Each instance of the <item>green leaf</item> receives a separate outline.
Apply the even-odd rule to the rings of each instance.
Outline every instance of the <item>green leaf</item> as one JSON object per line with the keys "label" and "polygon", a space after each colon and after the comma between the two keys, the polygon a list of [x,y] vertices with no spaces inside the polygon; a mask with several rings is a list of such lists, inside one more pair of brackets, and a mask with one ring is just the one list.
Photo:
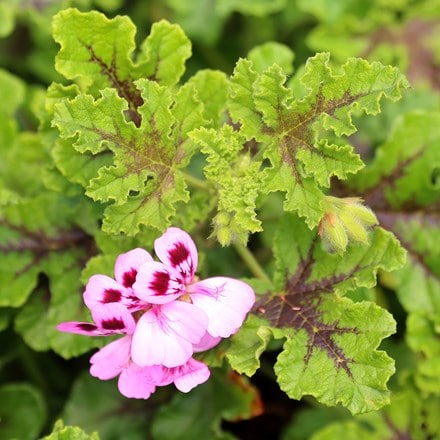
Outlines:
{"label": "green leaf", "polygon": [[[163,230],[170,222],[171,217],[175,214],[175,204],[180,201],[188,202],[188,193],[180,169],[187,165],[193,153],[193,144],[187,136],[188,132],[204,123],[202,106],[196,98],[193,84],[188,84],[182,87],[173,95],[170,89],[148,80],[140,80],[135,83],[140,91],[144,104],[138,108],[139,121],[138,126],[125,120],[123,113],[128,110],[126,101],[118,96],[114,89],[103,89],[101,98],[95,101],[90,95],[80,95],[71,100],[56,104],[54,122],[59,129],[62,136],[66,138],[77,136],[74,146],[77,151],[87,155],[113,155],[113,165],[99,168],[96,175],[86,186],[86,194],[96,200],[114,203],[106,207],[103,228],[108,232],[115,233],[124,232],[133,236],[138,232],[141,224]],[[92,169],[97,166],[97,160],[93,160]]]}
{"label": "green leaf", "polygon": [[267,42],[255,47],[248,53],[247,57],[252,63],[254,69],[261,74],[268,68],[275,63],[280,66],[287,75],[291,74],[293,71],[293,65],[294,55],[289,47],[277,42]]}
{"label": "green leaf", "polygon": [[33,440],[39,435],[46,421],[46,409],[44,400],[40,392],[28,384],[12,383],[0,386],[0,437],[6,439],[14,439]]}
{"label": "green leaf", "polygon": [[240,0],[222,0],[219,4],[218,11],[224,14],[228,12],[237,11],[243,14],[250,15],[260,16],[264,16],[282,10],[286,3],[286,0],[276,0],[272,1],[262,0]]}
{"label": "green leaf", "polygon": [[286,75],[275,63],[260,74],[255,72],[250,61],[240,60],[235,68],[231,84],[230,111],[234,122],[240,123],[240,132],[249,140],[254,139],[260,143],[259,149],[272,165],[264,170],[264,192],[281,191],[286,193],[284,209],[297,211],[311,228],[318,224],[323,214],[321,204],[323,196],[320,186],[328,187],[333,176],[343,179],[361,169],[363,165],[359,157],[348,144],[332,144],[327,141],[329,130],[337,136],[350,135],[356,130],[352,122],[351,115],[354,110],[376,115],[380,110],[379,103],[382,97],[394,100],[400,98],[400,88],[409,86],[397,69],[359,59],[349,59],[342,67],[332,70],[329,65],[329,54],[322,53],[308,60],[304,71],[297,80],[305,90],[296,98],[298,91],[285,87]]}
{"label": "green leaf", "polygon": [[48,435],[43,438],[43,440],[99,440],[99,435],[95,432],[90,435],[86,434],[83,430],[78,427],[69,426],[65,426],[61,420],[58,420],[55,424],[52,432]]}
{"label": "green leaf", "polygon": [[439,127],[440,113],[435,111],[426,112],[421,111],[407,113],[397,120],[386,143],[380,146],[372,163],[349,182],[350,186],[365,195],[366,203],[379,211],[396,210],[406,204],[425,206],[437,202],[440,197],[440,189],[437,178],[440,160],[439,146],[440,140],[440,131]]}
{"label": "green leaf", "polygon": [[227,98],[228,86],[229,82],[227,77],[223,72],[211,70],[199,70],[196,74],[189,79],[188,83],[194,86],[197,96],[204,105],[203,118],[208,121],[211,121],[211,125],[216,128],[225,118],[225,114]]}
{"label": "green leaf", "polygon": [[315,440],[331,440],[337,438],[352,439],[393,438],[397,437],[420,439],[435,437],[439,429],[438,417],[433,415],[438,413],[440,402],[439,396],[420,396],[419,392],[410,387],[406,390],[395,394],[391,405],[379,411],[331,423],[308,438]]}
{"label": "green leaf", "polygon": [[[0,102],[0,114],[5,115],[12,116],[16,110],[18,106],[22,104],[24,100],[25,91],[25,87],[22,81],[17,77],[13,75],[4,69],[0,69],[0,90],[2,95],[2,99]],[[2,15],[0,10],[0,16]]]}
{"label": "green leaf", "polygon": [[415,381],[418,387],[422,390],[429,393],[440,393],[440,364],[439,355],[440,357],[439,327],[438,323],[433,322],[421,313],[413,312],[408,316],[407,323],[407,327],[406,340],[409,346],[418,356],[418,360],[415,375]]}
{"label": "green leaf", "polygon": [[15,23],[14,10],[13,6],[6,3],[0,3],[0,37],[4,37],[8,35],[12,32]]}
{"label": "green leaf", "polygon": [[183,440],[196,439],[204,440],[217,439],[233,439],[231,435],[221,430],[221,420],[233,420],[250,418],[259,408],[258,398],[255,390],[246,379],[235,375],[213,370],[209,381],[186,394],[178,393],[169,403],[160,407],[153,420],[152,433],[154,438],[169,440],[178,438]]}
{"label": "green leaf", "polygon": [[65,321],[82,320],[84,312],[81,297],[80,271],[92,243],[91,237],[72,220],[76,218],[85,226],[88,221],[87,216],[91,215],[96,230],[96,220],[88,209],[87,203],[80,199],[70,199],[54,193],[48,192],[4,207],[0,221],[0,248],[3,264],[0,270],[0,305],[10,307],[22,307],[35,290],[31,300],[17,315],[16,328],[35,350],[44,350],[50,347],[63,356],[68,357],[81,354],[97,344],[92,338],[84,338],[59,332],[55,328],[56,324]]}
{"label": "green leaf", "polygon": [[[317,303],[311,305],[312,313],[318,313],[320,318],[313,318],[308,310],[303,313],[299,311],[293,321],[304,320],[303,329],[291,333],[283,347],[283,352],[279,355],[274,369],[280,386],[291,398],[298,399],[305,395],[312,395],[321,403],[334,406],[340,403],[349,409],[353,414],[357,414],[377,409],[389,403],[390,395],[386,388],[386,383],[394,371],[394,362],[384,351],[375,351],[382,339],[395,332],[395,322],[390,314],[372,303],[353,303],[346,298],[324,298]],[[296,303],[287,298],[285,307],[298,307]],[[282,322],[283,327],[290,325],[297,328],[295,323]],[[319,376],[323,378],[318,385],[315,378]]]}
{"label": "green leaf", "polygon": [[66,9],[58,13],[53,20],[53,38],[62,46],[56,58],[56,69],[68,79],[74,80],[78,79],[83,88],[94,93],[107,87],[114,87],[120,96],[126,100],[133,113],[141,103],[141,99],[133,81],[140,78],[147,78],[168,85],[176,84],[184,71],[184,63],[191,53],[190,44],[183,32],[177,25],[172,25],[164,20],[153,25],[150,36],[142,43],[136,64],[133,60],[133,53],[135,49],[135,26],[127,16],[117,16],[111,20],[98,12],[94,11],[83,13],[75,9]]}
{"label": "green leaf", "polygon": [[[101,381],[84,372],[75,382],[62,414],[62,419],[66,425],[79,426],[87,432],[97,431],[101,439],[116,438],[125,438],[133,440],[145,439],[145,434],[148,430],[147,419],[151,417],[150,410],[146,408],[144,402],[136,399],[126,399],[119,393],[115,381]],[[118,414],[118,417],[109,417],[109,414]],[[93,440],[97,437],[91,436]]]}
{"label": "green leaf", "polygon": [[256,232],[261,230],[261,223],[256,217],[256,200],[262,184],[260,170],[261,164],[258,160],[253,162],[248,152],[243,151],[244,139],[238,136],[231,126],[225,124],[219,133],[212,129],[200,129],[191,133],[191,137],[202,146],[201,151],[206,154],[208,164],[204,169],[207,180],[217,187],[218,199],[218,213],[214,219],[214,232],[222,245],[226,245],[235,240],[246,244],[249,232]]}
{"label": "green leaf", "polygon": [[[395,332],[395,323],[391,315],[385,310],[370,302],[365,301],[355,303],[341,295],[358,287],[373,287],[378,269],[393,270],[403,265],[405,254],[394,237],[380,228],[374,230],[370,244],[352,244],[343,256],[328,254],[317,245],[317,236],[295,217],[285,216],[281,221],[275,240],[276,274],[274,278],[276,290],[263,295],[254,307],[257,315],[268,320],[275,337],[286,337],[286,341],[275,365],[275,370],[280,386],[292,398],[299,399],[305,395],[311,395],[324,404],[334,406],[340,403],[355,414],[377,409],[390,402],[386,384],[394,369],[394,363],[384,352],[376,350],[382,339]],[[289,236],[296,234],[296,244],[292,245]],[[318,375],[322,380],[316,382]]]}
{"label": "green leaf", "polygon": [[272,333],[270,329],[263,320],[259,319],[254,315],[250,315],[240,329],[231,339],[231,343],[226,352],[226,356],[232,368],[239,373],[251,376],[257,371],[260,366],[260,356],[265,350],[272,337]]}

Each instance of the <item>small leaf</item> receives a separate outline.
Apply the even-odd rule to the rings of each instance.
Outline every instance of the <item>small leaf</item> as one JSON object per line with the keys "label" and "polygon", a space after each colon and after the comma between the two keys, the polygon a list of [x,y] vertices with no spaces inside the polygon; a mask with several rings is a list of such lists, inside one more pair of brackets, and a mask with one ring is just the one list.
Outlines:
{"label": "small leaf", "polygon": [[65,426],[61,420],[58,420],[55,424],[53,430],[49,435],[45,436],[42,440],[99,440],[99,435],[95,432],[90,435],[86,434],[83,430],[78,427],[70,426]]}

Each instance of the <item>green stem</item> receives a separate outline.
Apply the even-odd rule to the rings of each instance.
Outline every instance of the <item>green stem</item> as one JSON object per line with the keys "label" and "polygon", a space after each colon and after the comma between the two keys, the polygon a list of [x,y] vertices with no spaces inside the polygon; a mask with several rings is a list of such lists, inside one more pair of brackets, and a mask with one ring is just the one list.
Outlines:
{"label": "green stem", "polygon": [[207,183],[206,182],[191,175],[186,173],[183,173],[185,181],[192,186],[203,190],[208,191],[209,187]]}
{"label": "green stem", "polygon": [[272,282],[249,249],[241,244],[236,242],[233,245],[235,249],[240,256],[246,264],[254,276],[262,281],[266,282],[271,286]]}

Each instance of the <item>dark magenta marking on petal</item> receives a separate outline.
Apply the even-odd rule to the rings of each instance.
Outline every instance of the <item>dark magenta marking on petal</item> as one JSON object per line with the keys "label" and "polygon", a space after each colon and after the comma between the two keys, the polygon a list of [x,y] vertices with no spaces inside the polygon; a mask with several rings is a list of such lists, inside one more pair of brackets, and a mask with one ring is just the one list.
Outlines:
{"label": "dark magenta marking on petal", "polygon": [[121,296],[122,296],[121,292],[115,289],[113,289],[109,288],[111,289],[106,289],[104,292],[102,303],[111,303],[118,302],[121,300]]}
{"label": "dark magenta marking on petal", "polygon": [[84,331],[88,332],[92,332],[96,330],[97,328],[97,326],[93,324],[89,323],[82,323],[77,325],[78,329]]}
{"label": "dark magenta marking on petal", "polygon": [[133,268],[132,267],[130,271],[124,272],[123,276],[123,280],[122,282],[124,287],[132,287],[132,286],[136,280],[137,270]]}
{"label": "dark magenta marking on petal", "polygon": [[125,325],[123,321],[117,318],[113,318],[113,319],[102,321],[102,328],[106,330],[120,330],[125,329]]}
{"label": "dark magenta marking on petal", "polygon": [[170,261],[173,267],[177,266],[187,259],[190,254],[189,250],[187,248],[183,243],[179,242],[180,243],[177,243],[173,249],[169,250],[169,255]]}
{"label": "dark magenta marking on petal", "polygon": [[170,276],[167,272],[159,272],[159,271],[154,273],[154,279],[150,284],[150,288],[155,291],[156,295],[163,295],[167,293],[168,288],[169,284]]}

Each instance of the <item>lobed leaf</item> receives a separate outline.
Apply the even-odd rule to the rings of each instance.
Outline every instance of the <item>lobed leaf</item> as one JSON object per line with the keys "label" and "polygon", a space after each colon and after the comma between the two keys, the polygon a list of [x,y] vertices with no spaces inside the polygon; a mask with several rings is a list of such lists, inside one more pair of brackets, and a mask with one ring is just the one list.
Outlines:
{"label": "lobed leaf", "polygon": [[[316,236],[302,223],[293,217],[285,216],[282,220],[275,239],[276,274],[274,278],[275,290],[262,296],[254,307],[257,316],[267,319],[276,338],[285,337],[286,341],[274,367],[280,386],[292,398],[299,399],[305,395],[312,395],[321,402],[333,406],[340,403],[356,414],[380,408],[389,402],[389,393],[385,386],[394,369],[394,362],[382,351],[377,351],[380,341],[395,332],[395,322],[387,311],[368,301],[354,302],[341,295],[360,286],[373,287],[378,269],[393,270],[404,263],[405,254],[393,236],[377,227],[372,234],[371,245],[357,244],[349,246],[344,256],[329,254],[317,246]],[[296,234],[296,246],[288,238]],[[318,384],[315,377],[321,378]]]}
{"label": "lobed leaf", "polygon": [[240,132],[248,141],[254,139],[260,143],[259,148],[272,165],[264,170],[265,192],[282,191],[286,194],[284,209],[297,211],[311,228],[318,224],[323,214],[320,202],[323,196],[321,186],[329,186],[333,175],[343,179],[361,169],[363,164],[359,157],[348,144],[342,145],[331,144],[323,138],[329,130],[339,136],[352,134],[355,130],[350,116],[355,109],[370,114],[377,114],[380,110],[380,101],[383,97],[393,100],[400,98],[400,89],[409,85],[397,69],[359,59],[350,59],[338,69],[331,69],[329,65],[329,54],[321,53],[308,60],[303,73],[296,81],[302,85],[304,90],[299,97],[294,96],[292,89],[286,87],[286,76],[280,67],[274,64],[261,73],[254,72],[251,61],[240,60],[235,68],[231,83],[230,110],[233,121],[240,124]]}
{"label": "lobed leaf", "polygon": [[[114,89],[104,89],[101,93],[101,98],[95,101],[90,95],[78,95],[75,99],[56,103],[54,122],[64,138],[77,137],[73,145],[77,151],[87,154],[84,158],[73,163],[79,165],[91,159],[90,171],[97,169],[97,175],[86,184],[86,194],[95,200],[115,202],[106,208],[104,216],[104,229],[112,233],[123,231],[132,235],[138,233],[140,225],[153,226],[161,231],[169,222],[171,217],[175,212],[175,202],[188,200],[188,195],[182,175],[179,170],[187,165],[193,153],[193,145],[187,136],[188,132],[204,123],[201,105],[194,94],[194,85],[187,84],[179,89],[173,96],[169,88],[148,80],[140,80],[135,83],[140,91],[144,104],[137,109],[141,121],[138,126],[125,120],[124,112],[128,110],[126,101],[118,96]],[[97,163],[107,163],[109,154],[113,157],[113,164],[98,167]],[[90,154],[103,158],[92,161]]]}

